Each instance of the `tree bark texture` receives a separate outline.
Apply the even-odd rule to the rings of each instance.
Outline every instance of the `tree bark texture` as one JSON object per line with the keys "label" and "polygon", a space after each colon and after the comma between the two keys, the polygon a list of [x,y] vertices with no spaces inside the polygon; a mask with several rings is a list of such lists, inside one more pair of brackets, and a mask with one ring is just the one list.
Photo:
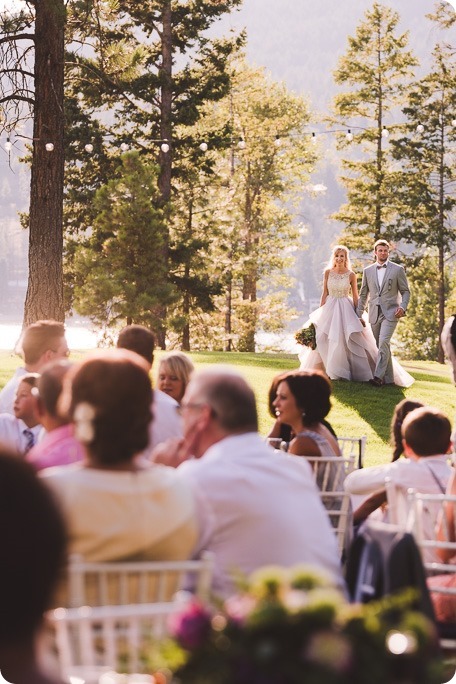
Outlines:
{"label": "tree bark texture", "polygon": [[[40,319],[49,318],[64,321],[63,280],[63,230],[62,225],[64,170],[64,116],[63,107],[65,6],[63,0],[36,0],[35,44],[35,98],[29,224],[29,276],[24,313],[24,326]],[[53,143],[53,151],[46,150],[46,143]]]}

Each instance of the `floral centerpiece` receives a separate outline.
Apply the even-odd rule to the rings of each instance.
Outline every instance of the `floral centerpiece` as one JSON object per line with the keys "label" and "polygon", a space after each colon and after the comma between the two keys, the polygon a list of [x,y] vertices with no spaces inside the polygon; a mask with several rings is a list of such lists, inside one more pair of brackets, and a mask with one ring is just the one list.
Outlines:
{"label": "floral centerpiece", "polygon": [[314,350],[316,349],[316,332],[315,327],[313,323],[309,323],[300,330],[295,333],[295,339],[297,343],[307,346]]}
{"label": "floral centerpiece", "polygon": [[433,625],[421,614],[409,609],[414,596],[405,595],[366,605],[349,604],[324,578],[305,568],[297,568],[289,572],[282,569],[266,568],[254,574],[243,592],[228,599],[220,610],[212,611],[195,601],[173,618],[170,626],[174,639],[174,654],[168,643],[168,665],[173,672],[172,682],[182,684],[409,684],[433,684],[442,681]]}

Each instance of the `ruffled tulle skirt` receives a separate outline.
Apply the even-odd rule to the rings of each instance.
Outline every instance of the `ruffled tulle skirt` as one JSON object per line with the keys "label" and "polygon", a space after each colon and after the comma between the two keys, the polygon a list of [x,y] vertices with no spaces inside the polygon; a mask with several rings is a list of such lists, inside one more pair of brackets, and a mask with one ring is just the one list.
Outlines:
{"label": "ruffled tulle skirt", "polygon": [[[348,297],[334,297],[328,296],[325,305],[312,312],[309,318],[316,328],[316,337],[317,347],[316,351],[304,346],[299,356],[301,370],[323,370],[332,380],[341,379],[365,382],[373,378],[378,352],[374,336],[368,322],[364,328],[354,310],[352,299]],[[414,381],[413,377],[403,369],[397,361],[393,359],[394,384],[408,388]]]}

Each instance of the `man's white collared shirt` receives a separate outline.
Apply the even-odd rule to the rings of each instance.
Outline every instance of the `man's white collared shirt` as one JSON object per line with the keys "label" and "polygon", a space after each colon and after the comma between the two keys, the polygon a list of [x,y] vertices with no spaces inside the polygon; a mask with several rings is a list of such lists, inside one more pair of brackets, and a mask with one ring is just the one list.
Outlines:
{"label": "man's white collared shirt", "polygon": [[258,568],[271,564],[289,567],[301,563],[309,564],[330,576],[339,587],[343,586],[336,538],[327,513],[323,506],[308,462],[303,458],[272,450],[255,432],[228,437],[211,446],[202,458],[185,461],[178,469],[190,479],[195,489],[199,522],[199,539],[195,553],[197,557],[204,549],[215,553],[213,589],[217,595],[226,597],[235,589],[233,578],[237,573],[245,577]]}
{"label": "man's white collared shirt", "polygon": [[[386,268],[388,264],[388,260],[383,264],[381,265],[376,262],[376,267],[377,277],[379,288],[380,289],[382,288],[383,282],[385,276]],[[378,267],[381,266],[380,268]]]}

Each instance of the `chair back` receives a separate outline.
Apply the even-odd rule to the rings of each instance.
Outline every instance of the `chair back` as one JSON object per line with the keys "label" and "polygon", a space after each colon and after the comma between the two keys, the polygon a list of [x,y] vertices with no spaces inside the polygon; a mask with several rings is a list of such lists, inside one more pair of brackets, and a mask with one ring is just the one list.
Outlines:
{"label": "chair back", "polygon": [[72,681],[72,677],[88,682],[92,676],[98,682],[98,677],[103,671],[110,670],[129,673],[147,671],[147,656],[155,640],[161,639],[166,635],[168,617],[183,605],[179,602],[143,604],[132,605],[70,608],[59,608],[47,613],[46,624],[48,631],[52,636],[59,676],[65,681]]}
{"label": "chair back", "polygon": [[[414,535],[421,553],[429,587],[437,618],[440,637],[440,644],[443,649],[456,650],[456,530],[452,528],[455,518],[456,496],[444,494],[422,494],[411,488],[408,492],[409,512],[407,527]],[[444,562],[446,556],[448,562]]]}
{"label": "chair back", "polygon": [[315,481],[320,492],[320,498],[328,514],[336,534],[340,556],[342,556],[350,540],[351,513],[350,496],[344,489],[344,482],[346,475],[354,470],[356,466],[355,461],[356,457],[354,453],[349,457],[302,456],[310,464]]}
{"label": "chair back", "polygon": [[190,588],[201,600],[209,600],[213,572],[214,558],[211,552],[203,552],[200,559],[183,561],[93,562],[86,562],[78,556],[71,557],[68,568],[68,607],[138,604],[169,601],[177,589]]}
{"label": "chair back", "polygon": [[341,454],[345,458],[355,457],[357,464],[356,468],[361,468],[363,467],[367,438],[366,436],[358,437],[339,437],[338,435],[337,440]]}

